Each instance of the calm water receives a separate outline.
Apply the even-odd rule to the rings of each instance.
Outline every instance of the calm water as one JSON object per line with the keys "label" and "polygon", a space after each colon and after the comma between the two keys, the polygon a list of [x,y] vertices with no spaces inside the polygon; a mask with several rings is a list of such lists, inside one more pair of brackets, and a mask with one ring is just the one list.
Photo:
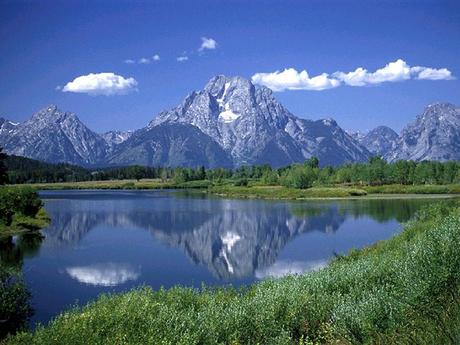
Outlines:
{"label": "calm water", "polygon": [[32,304],[36,312],[31,322],[45,322],[70,305],[85,303],[102,292],[121,291],[143,284],[156,288],[176,285],[199,286],[204,282],[209,285],[247,284],[268,276],[278,277],[288,273],[299,273],[321,267],[335,254],[345,253],[351,248],[362,247],[389,237],[402,229],[400,223],[406,221],[420,206],[434,200],[359,200],[337,201],[280,202],[253,200],[232,200],[211,198],[169,191],[49,191],[40,193],[52,220],[51,226],[43,230],[44,240],[35,235],[26,235],[15,238],[1,246],[2,260],[22,267],[27,285],[32,294]]}

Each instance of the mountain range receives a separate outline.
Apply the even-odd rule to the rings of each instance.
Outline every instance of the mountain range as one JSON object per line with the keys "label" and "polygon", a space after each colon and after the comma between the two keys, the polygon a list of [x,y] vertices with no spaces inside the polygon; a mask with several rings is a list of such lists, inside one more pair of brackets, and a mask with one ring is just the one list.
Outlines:
{"label": "mountain range", "polygon": [[422,160],[460,160],[460,108],[448,103],[438,103],[430,105],[410,124],[403,129],[400,135],[388,127],[380,126],[366,133],[347,133],[333,119],[309,120],[298,117],[288,111],[274,96],[271,90],[241,77],[228,77],[220,75],[211,79],[202,90],[192,92],[175,108],[159,113],[143,128],[133,131],[112,131],[101,134],[95,133],[85,126],[74,113],[61,111],[53,104],[39,111],[28,120],[19,124],[0,118],[0,144],[7,153],[52,162],[65,162],[85,166],[116,166],[137,164],[154,166],[223,167],[234,167],[250,164],[268,164],[277,167],[304,161],[313,156],[318,157],[321,165],[338,165],[350,162],[364,162],[374,155],[380,155],[389,161],[401,159]]}

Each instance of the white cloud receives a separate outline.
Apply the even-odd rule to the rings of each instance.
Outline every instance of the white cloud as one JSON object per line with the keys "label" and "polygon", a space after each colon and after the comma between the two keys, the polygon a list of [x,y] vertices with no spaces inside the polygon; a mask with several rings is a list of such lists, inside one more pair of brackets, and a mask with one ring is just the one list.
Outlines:
{"label": "white cloud", "polygon": [[353,86],[362,86],[370,84],[378,84],[384,82],[393,82],[411,79],[411,68],[403,59],[399,59],[389,63],[385,66],[371,73],[361,67],[358,68],[354,71],[346,73],[342,72],[337,72],[333,74],[334,77],[348,85]]}
{"label": "white cloud", "polygon": [[263,279],[268,277],[279,278],[288,275],[298,275],[302,274],[306,272],[319,270],[327,265],[328,261],[326,260],[304,261],[297,261],[279,260],[269,267],[261,269],[257,269],[255,273],[256,278]]}
{"label": "white cloud", "polygon": [[113,95],[123,95],[135,90],[138,83],[134,78],[125,78],[122,76],[111,73],[91,73],[87,75],[77,77],[72,81],[67,83],[62,90],[63,92],[86,93],[90,95],[104,95],[108,96]]}
{"label": "white cloud", "polygon": [[179,62],[184,62],[188,60],[189,59],[188,56],[180,56],[175,59]]}
{"label": "white cloud", "polygon": [[154,61],[160,61],[160,55],[156,54],[149,58],[143,57],[137,60],[129,59],[124,60],[124,63],[129,64],[149,64]]}
{"label": "white cloud", "polygon": [[416,79],[424,80],[450,80],[455,79],[452,75],[451,71],[445,68],[437,69],[426,67],[417,66],[412,68],[414,73],[416,73]]}
{"label": "white cloud", "polygon": [[252,76],[252,81],[257,84],[264,85],[270,88],[274,91],[283,91],[287,89],[292,90],[323,90],[336,87],[340,85],[340,81],[329,77],[329,75],[325,73],[311,78],[306,70],[299,72],[292,67],[281,72],[277,71],[272,73],[257,73]]}
{"label": "white cloud", "polygon": [[403,59],[399,59],[389,63],[383,67],[372,72],[362,67],[357,67],[354,71],[348,72],[343,72],[339,71],[332,74],[323,73],[317,76],[310,78],[307,71],[298,72],[292,68],[286,69],[282,72],[277,71],[272,73],[257,73],[253,75],[252,79],[254,83],[267,86],[274,91],[295,90],[323,90],[337,87],[341,85],[358,86],[363,86],[379,84],[385,82],[396,82],[414,79],[419,80],[423,79],[434,80],[446,80],[455,79],[452,75],[451,71],[445,68],[438,69],[427,67],[417,66],[411,67]]}
{"label": "white cloud", "polygon": [[144,58],[140,58],[138,61],[139,64],[149,64],[150,62],[151,61],[147,58],[143,57]]}
{"label": "white cloud", "polygon": [[208,50],[212,50],[216,49],[218,44],[217,43],[214,39],[211,38],[201,37],[202,42],[200,48],[197,50],[202,51],[208,49]]}

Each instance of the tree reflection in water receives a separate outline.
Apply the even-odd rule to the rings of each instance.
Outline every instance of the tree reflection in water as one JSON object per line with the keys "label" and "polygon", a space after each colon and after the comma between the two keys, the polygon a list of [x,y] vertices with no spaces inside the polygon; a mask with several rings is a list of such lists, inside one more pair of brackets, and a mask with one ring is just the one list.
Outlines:
{"label": "tree reflection in water", "polygon": [[0,239],[0,340],[8,334],[13,334],[27,326],[28,321],[33,314],[33,310],[30,304],[31,295],[24,283],[22,279],[21,272],[24,258],[35,255],[39,250],[44,237],[39,233],[25,233],[16,237],[8,236]]}

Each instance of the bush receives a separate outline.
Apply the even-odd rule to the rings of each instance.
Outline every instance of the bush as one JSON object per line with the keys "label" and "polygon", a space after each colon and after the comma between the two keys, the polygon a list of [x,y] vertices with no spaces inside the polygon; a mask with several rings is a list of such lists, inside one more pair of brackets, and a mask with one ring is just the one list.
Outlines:
{"label": "bush", "polygon": [[246,178],[242,178],[240,179],[239,179],[234,182],[234,186],[248,186],[248,180]]}
{"label": "bush", "polygon": [[295,166],[293,168],[289,169],[283,177],[281,183],[287,187],[301,189],[311,188],[316,178],[316,175],[313,169],[309,167]]}
{"label": "bush", "polygon": [[0,199],[0,225],[4,225],[7,226],[11,225],[13,218],[14,211],[12,210],[8,204],[4,202]]}
{"label": "bush", "polygon": [[29,217],[34,217],[42,206],[42,202],[39,198],[37,192],[33,188],[27,187],[0,187],[0,221],[7,226],[11,224],[13,214],[17,213]]}
{"label": "bush", "polygon": [[263,185],[277,185],[279,182],[279,177],[277,172],[275,171],[266,171],[262,176],[261,180]]}

